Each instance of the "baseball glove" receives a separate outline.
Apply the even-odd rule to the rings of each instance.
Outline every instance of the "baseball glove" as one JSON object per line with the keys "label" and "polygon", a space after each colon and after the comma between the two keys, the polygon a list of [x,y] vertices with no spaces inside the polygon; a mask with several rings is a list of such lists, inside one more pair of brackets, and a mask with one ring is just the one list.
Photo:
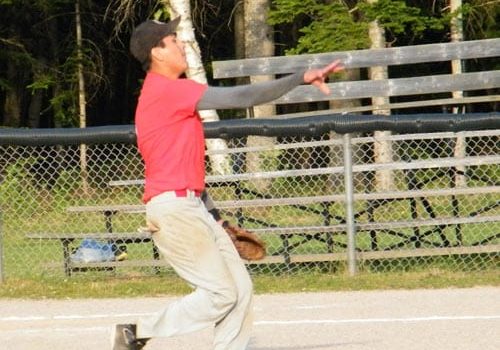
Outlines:
{"label": "baseball glove", "polygon": [[260,260],[264,258],[266,254],[266,249],[265,244],[262,240],[257,237],[257,235],[243,228],[231,225],[228,221],[224,221],[223,226],[225,230],[228,234],[233,242],[241,258],[247,260],[253,261],[256,260]]}

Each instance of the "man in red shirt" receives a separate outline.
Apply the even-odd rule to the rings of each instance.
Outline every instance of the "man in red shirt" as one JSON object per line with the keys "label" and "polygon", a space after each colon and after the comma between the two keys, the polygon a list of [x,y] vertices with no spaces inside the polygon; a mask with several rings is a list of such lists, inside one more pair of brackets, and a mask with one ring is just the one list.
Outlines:
{"label": "man in red shirt", "polygon": [[175,30],[181,18],[165,23],[149,20],[139,25],[133,32],[130,45],[131,52],[147,73],[138,102],[135,121],[138,147],[145,164],[145,189],[143,199],[146,204],[147,221],[159,229],[153,236],[154,243],[178,275],[195,288],[192,293],[172,303],[152,317],[141,319],[135,324],[116,325],[113,340],[113,350],[141,350],[151,337],[165,337],[182,334],[210,327],[214,327],[214,338],[213,349],[218,350],[243,350],[247,348],[252,324],[252,282],[244,264],[227,234],[209,213],[200,198],[205,182],[205,143],[202,121],[197,110],[211,109],[244,108],[274,100],[302,83],[314,84],[325,93],[329,92],[324,80],[329,74],[344,69],[337,60],[324,68],[303,71],[269,82],[228,88],[212,87],[181,77],[188,68],[182,41],[176,39]]}

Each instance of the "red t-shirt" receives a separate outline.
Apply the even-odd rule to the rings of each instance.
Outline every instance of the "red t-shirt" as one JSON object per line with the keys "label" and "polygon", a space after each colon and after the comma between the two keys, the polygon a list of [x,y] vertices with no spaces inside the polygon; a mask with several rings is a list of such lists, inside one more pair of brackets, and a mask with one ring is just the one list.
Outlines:
{"label": "red t-shirt", "polygon": [[143,199],[145,203],[153,197],[166,191],[189,189],[190,190],[203,190],[205,183],[205,148],[204,133],[201,119],[195,107],[208,86],[188,79],[178,79],[172,80],[155,73],[148,73],[144,81],[136,110],[135,121],[138,148],[143,158],[145,167],[145,189]]}

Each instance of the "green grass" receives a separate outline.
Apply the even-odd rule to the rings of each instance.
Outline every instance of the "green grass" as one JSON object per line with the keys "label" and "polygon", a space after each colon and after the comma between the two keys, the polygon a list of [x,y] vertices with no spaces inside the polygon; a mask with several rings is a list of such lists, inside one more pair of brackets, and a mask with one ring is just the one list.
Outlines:
{"label": "green grass", "polygon": [[[62,250],[59,242],[35,241],[25,239],[26,233],[41,232],[104,232],[105,228],[102,214],[80,213],[67,213],[66,207],[75,205],[140,204],[140,188],[127,189],[93,187],[89,195],[83,195],[79,188],[79,174],[69,172],[61,175],[52,190],[41,188],[28,181],[23,163],[11,170],[0,186],[1,193],[0,206],[3,216],[2,231],[4,250],[4,271],[8,277],[0,287],[0,298],[60,298],[127,297],[186,294],[190,288],[171,273],[162,271],[161,278],[152,274],[151,269],[121,270],[111,273],[100,271],[80,273],[65,279],[62,268],[46,268],[53,263],[62,263]],[[253,266],[256,293],[385,289],[400,288],[430,288],[465,287],[500,284],[499,258],[498,254],[474,254],[469,256],[429,257],[360,262],[360,273],[354,277],[346,276],[345,262],[335,263],[293,265],[293,274],[287,274],[288,267],[283,264]],[[243,209],[245,215],[282,226],[324,225],[324,217],[319,214],[324,208],[319,204],[312,206],[317,213],[289,206]],[[329,177],[324,176],[319,178],[277,179],[273,185],[273,197],[314,195],[332,193]],[[409,201],[389,201],[373,211],[375,221],[411,220]],[[469,245],[499,233],[499,222],[476,225],[462,225],[463,244]],[[498,194],[485,195],[458,196],[461,214],[468,214],[498,201]],[[144,215],[117,214],[113,221],[115,233],[133,231],[144,224]],[[452,212],[450,198],[430,197],[435,216],[449,217]],[[312,240],[293,251],[298,254],[327,253],[327,246],[322,242]],[[379,231],[377,235],[380,250],[404,240],[397,234]],[[130,260],[151,257],[151,245],[129,245]],[[345,216],[343,203],[333,203],[328,209],[333,218],[329,224],[336,224]],[[369,250],[372,239],[368,232],[358,231],[357,247]],[[268,253],[280,250],[283,242],[279,236],[267,235]],[[213,193],[217,199],[229,199],[230,190],[226,188],[214,188]],[[442,232],[452,244],[457,243],[454,227],[448,227]],[[421,201],[417,201],[418,218],[428,218],[429,214]],[[344,251],[341,245],[346,243],[345,235],[337,233],[335,251]],[[490,167],[481,170],[493,172],[492,181],[498,178],[498,167]],[[432,243],[442,243],[439,235],[433,234],[426,238]],[[365,209],[367,203],[356,202],[356,214]],[[102,177],[94,177],[101,185],[109,180],[104,172]],[[500,206],[487,211],[487,215],[499,215]],[[404,229],[397,232],[413,236],[413,229]],[[366,222],[370,220],[366,213],[359,218],[359,222]],[[233,220],[234,211],[226,211],[225,217]],[[439,187],[440,183],[429,183],[428,188]],[[300,241],[302,237],[296,236],[290,242]],[[254,226],[249,222],[244,222],[250,229]],[[402,249],[413,249],[412,243]],[[334,189],[337,193],[343,191],[340,187]],[[255,197],[249,194],[245,198]],[[492,244],[500,242],[496,239]]]}
{"label": "green grass", "polygon": [[[352,277],[342,273],[338,274],[316,273],[303,273],[285,276],[253,275],[254,287],[256,294],[273,293],[377,290],[383,289],[460,288],[480,286],[500,286],[500,275],[497,270],[477,271],[472,273],[458,272],[436,269],[431,269],[423,272],[367,273],[362,272]],[[149,297],[187,294],[191,290],[189,286],[172,273],[159,277],[139,277],[105,278],[101,275],[92,281],[82,275],[64,279],[7,279],[0,286],[0,298],[32,298],[39,299],[52,298],[56,299],[67,298],[100,298]]]}

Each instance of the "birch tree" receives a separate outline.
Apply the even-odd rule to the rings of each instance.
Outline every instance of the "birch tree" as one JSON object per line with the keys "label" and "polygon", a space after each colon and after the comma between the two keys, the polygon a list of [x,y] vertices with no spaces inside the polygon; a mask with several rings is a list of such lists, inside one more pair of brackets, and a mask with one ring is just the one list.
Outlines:
{"label": "birch tree", "polygon": [[[266,57],[274,56],[274,50],[273,29],[267,22],[270,6],[270,0],[244,0],[244,10],[245,58]],[[254,172],[264,170],[270,170],[265,168],[277,163],[273,159],[277,156],[271,151],[262,153],[255,153],[251,152],[247,154],[247,172]],[[276,114],[274,105],[262,105],[251,108],[249,118],[258,118],[269,117]],[[276,142],[274,138],[267,137],[249,136],[247,139],[248,146],[271,146]],[[249,82],[254,83],[273,80],[274,76],[252,76]],[[254,184],[261,193],[267,188],[269,181],[254,181]]]}
{"label": "birch tree", "polygon": [[[452,17],[450,24],[450,32],[451,42],[456,42],[463,41],[463,20],[461,12],[462,0],[449,0],[449,11],[452,13],[456,13],[456,15]],[[463,132],[460,132],[457,137],[455,143],[454,156],[460,159],[465,157],[466,143],[465,137],[463,136]],[[465,166],[457,166],[455,176],[454,183],[456,187],[466,187]],[[462,74],[462,60],[452,60],[451,63],[452,74]],[[455,99],[461,99],[463,96],[463,91],[453,91],[451,96]],[[454,106],[453,111],[455,114],[460,112],[458,106]]]}
{"label": "birch tree", "polygon": [[[388,163],[392,161],[392,149],[391,142],[383,139],[391,135],[390,131],[375,131],[374,136],[376,141],[374,143],[374,159],[375,163]],[[380,26],[377,19],[369,23],[369,36],[371,44],[370,49],[380,49],[386,47],[385,34],[384,28]],[[375,173],[375,191],[387,191],[394,187],[394,183],[393,174],[391,170],[380,170]],[[389,97],[375,96],[372,99],[372,105],[375,109],[372,114],[379,115],[383,115],[387,116],[391,114],[389,109],[380,109],[375,107],[389,105]],[[384,80],[388,79],[388,72],[387,67],[378,66],[369,68],[369,76],[371,80]],[[373,4],[379,0],[368,0],[368,3]]]}
{"label": "birch tree", "polygon": [[[81,22],[80,1],[76,0],[75,5],[75,27],[76,31],[77,63],[78,88],[79,122],[79,128],[85,128],[87,123],[86,112],[86,103],[85,82],[83,72],[83,62],[82,64],[83,56],[82,51],[83,47],[82,30]],[[80,168],[83,194],[88,196],[89,192],[88,177],[87,154],[87,148],[85,144],[80,144]]]}
{"label": "birch tree", "polygon": [[[181,20],[177,29],[177,36],[185,43],[185,47],[188,65],[188,70],[186,74],[189,78],[201,83],[207,83],[206,73],[202,62],[200,50],[194,34],[194,30],[191,18],[191,9],[189,0],[164,0],[163,3],[172,18],[176,18],[177,16],[181,16]],[[211,154],[210,159],[212,168],[215,174],[228,174],[230,171],[230,165],[229,158],[222,154]],[[215,152],[228,149],[225,141],[221,139],[207,139],[206,142],[207,149]],[[207,110],[205,111],[200,111],[200,115],[204,122],[219,121],[218,113],[214,110]]]}
{"label": "birch tree", "polygon": [[[235,3],[233,19],[234,24],[233,25],[234,38],[235,56],[236,59],[245,59],[245,19],[244,4],[243,0],[236,0]],[[240,85],[248,83],[248,79],[245,77],[239,77],[235,79],[237,85]]]}
{"label": "birch tree", "polygon": [[[270,7],[269,0],[245,0],[244,5],[245,58],[266,57],[270,57],[274,56],[274,51],[273,28],[267,23],[267,19]],[[275,109],[273,105],[254,106],[253,113],[255,118],[268,117],[275,114]],[[274,80],[274,76],[252,76],[251,83]]]}

